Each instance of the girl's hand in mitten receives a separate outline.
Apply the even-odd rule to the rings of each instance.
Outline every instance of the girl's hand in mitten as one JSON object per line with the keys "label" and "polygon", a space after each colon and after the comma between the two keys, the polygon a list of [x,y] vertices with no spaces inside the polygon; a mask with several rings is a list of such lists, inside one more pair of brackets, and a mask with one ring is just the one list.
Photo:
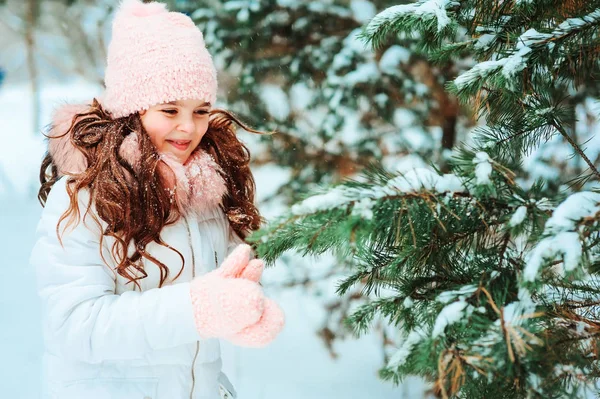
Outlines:
{"label": "girl's hand in mitten", "polygon": [[250,261],[251,247],[247,245],[240,245],[226,258],[220,267],[202,276],[197,277],[190,283],[190,290],[196,327],[200,335],[205,338],[216,337],[222,338],[241,331],[246,328],[257,323],[263,316],[265,308],[265,298],[260,286],[256,283],[262,273],[263,266],[262,261],[256,260]]}
{"label": "girl's hand in mitten", "polygon": [[263,347],[270,343],[281,331],[285,323],[283,312],[275,302],[263,296],[262,290],[258,284],[264,269],[264,262],[259,259],[249,260],[252,250],[250,246],[241,244],[227,257],[219,268],[203,276],[194,279],[191,285],[192,304],[194,308],[196,325],[201,337],[217,337],[226,339],[236,345],[250,347]]}
{"label": "girl's hand in mitten", "polygon": [[[285,319],[284,314],[280,307],[271,299],[265,298],[264,307],[264,311],[259,321],[252,325],[245,328],[241,331],[223,337],[236,345],[247,347],[264,347],[274,340],[284,327],[285,323]],[[258,282],[261,278],[264,267],[264,262],[260,259],[254,259],[246,263],[248,265],[240,271],[238,270],[235,275],[248,280]],[[243,260],[237,263],[241,265],[245,262],[245,257],[239,256]],[[241,252],[248,250],[239,247]]]}
{"label": "girl's hand in mitten", "polygon": [[213,271],[222,276],[228,278],[243,278],[258,282],[261,278],[264,267],[263,261],[259,259],[250,260],[252,252],[252,247],[244,243],[237,246],[223,262],[219,268]]}
{"label": "girl's hand in mitten", "polygon": [[281,331],[285,324],[285,318],[282,310],[272,299],[265,298],[263,315],[258,322],[245,328],[242,331],[223,337],[235,345],[247,347],[264,347],[273,341]]}

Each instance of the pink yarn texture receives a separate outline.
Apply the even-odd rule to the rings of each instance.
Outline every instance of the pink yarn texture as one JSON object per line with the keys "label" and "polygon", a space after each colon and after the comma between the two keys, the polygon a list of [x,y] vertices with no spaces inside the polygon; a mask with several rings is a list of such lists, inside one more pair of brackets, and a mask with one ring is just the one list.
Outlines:
{"label": "pink yarn texture", "polygon": [[105,92],[100,100],[105,109],[115,118],[127,116],[137,111],[142,111],[154,105],[177,100],[194,99],[207,101],[214,105],[216,100],[217,86],[217,73],[211,56],[206,47],[202,33],[187,15],[176,12],[169,12],[163,3],[143,3],[139,0],[124,0],[117,11],[113,20],[111,41],[108,47],[107,62],[105,73]]}
{"label": "pink yarn texture", "polygon": [[214,160],[211,155],[198,148],[190,156],[185,164],[181,164],[175,157],[168,154],[162,154],[161,158],[171,169],[174,173],[176,180],[176,184],[175,197],[180,210],[189,210],[199,214],[215,206],[220,205],[223,197],[227,191],[226,185],[220,173],[222,171],[220,167]]}
{"label": "pink yarn texture", "polygon": [[221,267],[193,280],[190,285],[190,292],[194,313],[194,318],[196,326],[200,335],[206,338],[215,337],[226,339],[236,345],[248,347],[264,347],[273,341],[285,326],[285,318],[282,310],[274,301],[265,297],[258,283],[264,268],[264,262],[259,259],[250,260],[251,247],[245,244],[241,244],[226,258]]}

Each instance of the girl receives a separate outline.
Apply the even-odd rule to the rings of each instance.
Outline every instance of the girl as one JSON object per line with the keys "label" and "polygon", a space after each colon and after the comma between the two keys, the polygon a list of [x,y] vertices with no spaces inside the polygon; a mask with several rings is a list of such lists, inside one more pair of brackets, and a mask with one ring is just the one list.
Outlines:
{"label": "girl", "polygon": [[232,121],[253,132],[225,110],[211,110],[217,91],[216,72],[201,33],[187,15],[167,11],[163,4],[125,0],[115,14],[111,43],[108,49],[104,96],[86,106],[65,106],[55,113],[49,136],[49,149],[40,169],[41,188],[38,196],[44,208],[37,231],[37,240],[30,259],[35,267],[42,306],[45,349],[43,360],[44,398],[158,399],[235,397],[235,391],[221,370],[219,338],[240,346],[261,347],[271,342],[285,325],[282,310],[263,294],[259,282],[264,265],[260,259],[251,259],[251,248],[241,239],[260,226],[260,216],[254,204],[254,182],[249,167],[249,151],[236,137]]}

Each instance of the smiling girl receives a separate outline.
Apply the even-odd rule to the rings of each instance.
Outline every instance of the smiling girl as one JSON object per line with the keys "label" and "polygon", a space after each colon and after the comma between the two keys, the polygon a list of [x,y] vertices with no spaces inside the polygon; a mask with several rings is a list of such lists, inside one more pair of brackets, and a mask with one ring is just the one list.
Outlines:
{"label": "smiling girl", "polygon": [[126,0],[120,5],[113,23],[113,36],[108,49],[104,96],[86,105],[65,105],[56,111],[49,134],[48,153],[41,164],[39,200],[44,207],[30,261],[36,269],[38,289],[42,304],[44,342],[43,373],[44,398],[163,399],[183,398],[210,399],[235,397],[235,391],[221,370],[220,339],[242,346],[262,347],[273,341],[285,325],[283,312],[273,301],[265,297],[259,282],[265,264],[259,259],[252,259],[252,250],[242,239],[259,227],[261,218],[254,204],[254,181],[249,168],[249,151],[236,137],[233,122],[256,134],[227,111],[214,109],[217,89],[216,72],[201,33],[187,15],[167,11],[163,4]]}

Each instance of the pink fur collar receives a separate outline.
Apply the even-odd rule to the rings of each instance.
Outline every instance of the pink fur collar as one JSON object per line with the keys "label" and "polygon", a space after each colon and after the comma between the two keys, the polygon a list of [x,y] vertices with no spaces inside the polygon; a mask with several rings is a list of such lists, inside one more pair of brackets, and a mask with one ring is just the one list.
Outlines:
{"label": "pink fur collar", "polygon": [[[161,160],[172,170],[176,180],[174,185],[176,201],[179,209],[183,214],[192,214],[200,215],[208,210],[221,205],[223,196],[227,193],[227,189],[222,175],[222,169],[209,154],[199,148],[191,154],[185,164],[181,164],[176,158],[167,154],[161,154]],[[48,144],[48,150],[58,170],[59,175],[71,175],[83,172],[87,166],[86,158],[71,142],[69,136],[65,135],[57,138],[50,138]],[[68,130],[75,115],[86,111],[89,106],[67,104],[57,109],[53,116],[53,120],[48,136],[55,137],[62,135]],[[125,138],[118,153],[134,168],[139,167],[140,160],[138,146],[138,137],[136,133],[132,133]],[[159,166],[159,172],[164,169]]]}
{"label": "pink fur collar", "polygon": [[188,213],[192,211],[198,215],[213,207],[221,205],[222,199],[227,190],[223,179],[220,174],[221,170],[219,166],[214,160],[211,155],[197,148],[191,155],[186,163],[182,164],[173,156],[166,154],[161,155],[161,159],[170,167],[176,177],[175,196],[179,209],[184,213]]}

